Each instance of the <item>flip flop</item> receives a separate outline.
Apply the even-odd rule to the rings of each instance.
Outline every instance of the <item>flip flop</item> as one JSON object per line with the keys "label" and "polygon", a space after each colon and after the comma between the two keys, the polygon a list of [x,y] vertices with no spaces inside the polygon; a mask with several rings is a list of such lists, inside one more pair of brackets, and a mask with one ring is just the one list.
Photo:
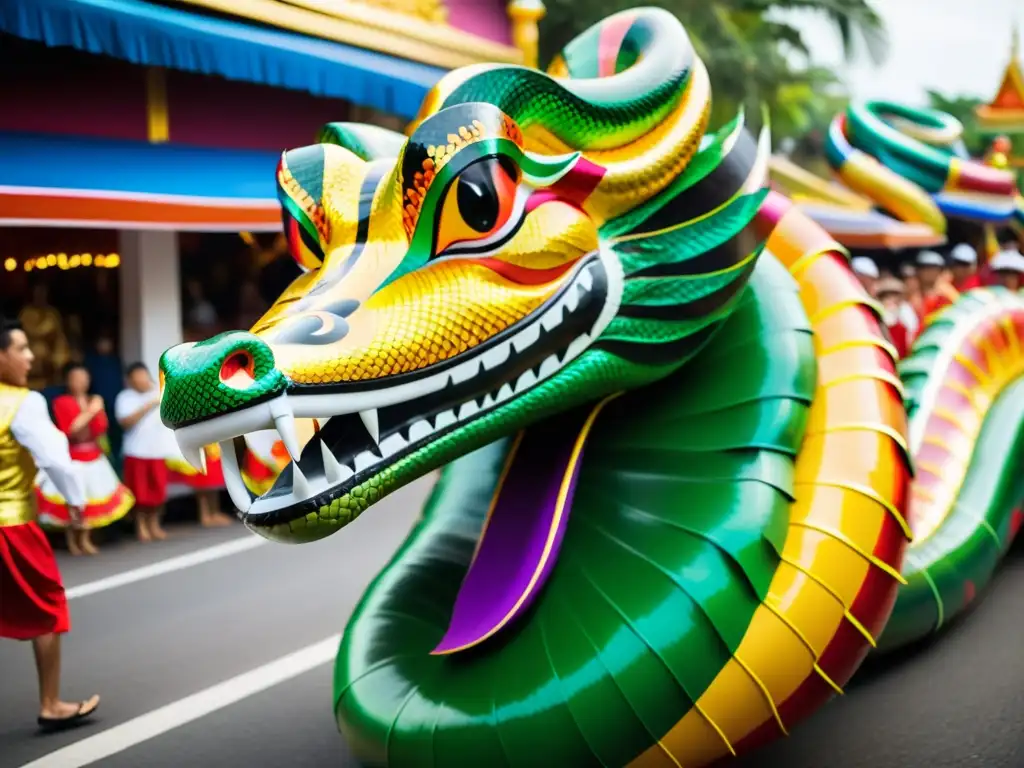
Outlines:
{"label": "flip flop", "polygon": [[81,725],[84,721],[95,713],[99,705],[99,701],[89,709],[85,709],[91,700],[81,701],[76,713],[68,717],[62,718],[50,718],[41,716],[37,718],[37,722],[40,729],[46,733],[52,733],[66,730]]}

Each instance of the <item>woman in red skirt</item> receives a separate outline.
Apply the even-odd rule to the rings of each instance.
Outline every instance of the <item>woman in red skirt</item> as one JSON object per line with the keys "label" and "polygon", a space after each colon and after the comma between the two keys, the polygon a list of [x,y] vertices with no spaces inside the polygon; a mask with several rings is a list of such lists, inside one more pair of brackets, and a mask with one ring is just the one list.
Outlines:
{"label": "woman in red skirt", "polygon": [[69,552],[73,555],[92,555],[98,552],[91,538],[92,530],[108,525],[122,518],[134,505],[134,496],[121,482],[99,445],[99,440],[107,433],[108,424],[103,401],[98,395],[89,396],[90,376],[82,364],[70,363],[65,370],[67,393],[56,398],[53,407],[57,427],[68,437],[71,457],[85,486],[87,499],[78,524],[72,524],[65,499],[45,471],[40,471],[37,481],[36,490],[40,526],[65,530]]}
{"label": "woman in red skirt", "polygon": [[219,447],[215,444],[205,447],[205,472],[197,470],[186,461],[179,451],[167,459],[168,477],[168,484],[189,487],[195,492],[199,513],[199,522],[204,527],[220,527],[232,524],[234,520],[220,509],[220,490],[225,487]]}
{"label": "woman in red skirt", "polygon": [[37,469],[44,469],[69,501],[71,518],[77,518],[85,502],[85,491],[68,454],[66,438],[52,425],[43,396],[26,388],[33,359],[26,336],[18,324],[0,318],[0,637],[32,642],[39,682],[38,724],[42,730],[63,730],[92,715],[100,703],[98,695],[77,703],[60,699],[61,635],[69,631],[70,621],[65,593],[57,563],[45,535],[35,521],[34,480]]}

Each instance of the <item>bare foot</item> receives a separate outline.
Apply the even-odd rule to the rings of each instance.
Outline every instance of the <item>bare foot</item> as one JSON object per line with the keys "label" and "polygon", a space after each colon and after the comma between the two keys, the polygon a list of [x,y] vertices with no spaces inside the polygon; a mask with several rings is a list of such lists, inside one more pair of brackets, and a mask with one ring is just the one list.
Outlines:
{"label": "bare foot", "polygon": [[141,522],[136,524],[136,533],[138,541],[144,543],[152,542],[152,538],[149,528]]}
{"label": "bare foot", "polygon": [[77,532],[72,529],[66,529],[66,542],[69,553],[73,556],[80,556],[83,554],[83,550],[79,546],[77,538]]}
{"label": "bare foot", "polygon": [[200,524],[204,527],[224,527],[233,524],[233,519],[222,512],[215,512],[203,517]]}
{"label": "bare foot", "polygon": [[164,540],[168,538],[167,532],[158,524],[154,523],[151,527],[150,533],[153,539],[158,540]]}
{"label": "bare foot", "polygon": [[92,541],[90,537],[87,535],[83,537],[81,544],[83,552],[87,555],[98,555],[99,550]]}

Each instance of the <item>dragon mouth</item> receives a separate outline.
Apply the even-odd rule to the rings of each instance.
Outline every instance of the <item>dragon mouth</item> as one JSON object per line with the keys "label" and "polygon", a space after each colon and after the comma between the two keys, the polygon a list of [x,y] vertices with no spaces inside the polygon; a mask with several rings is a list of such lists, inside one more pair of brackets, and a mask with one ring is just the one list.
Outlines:
{"label": "dragon mouth", "polygon": [[[200,456],[204,445],[220,444],[226,488],[245,525],[258,532],[313,515],[373,480],[380,473],[446,435],[502,407],[555,374],[587,349],[614,313],[609,311],[609,275],[601,257],[596,253],[583,258],[566,284],[526,321],[518,323],[442,367],[433,365],[424,375],[403,375],[360,386],[292,388],[278,398],[174,430],[185,458]],[[257,497],[244,485],[239,468],[245,451],[244,435],[271,428],[277,430],[292,459],[266,493]],[[314,418],[320,427],[304,447],[299,444],[294,420]],[[405,481],[430,470],[426,467]]]}

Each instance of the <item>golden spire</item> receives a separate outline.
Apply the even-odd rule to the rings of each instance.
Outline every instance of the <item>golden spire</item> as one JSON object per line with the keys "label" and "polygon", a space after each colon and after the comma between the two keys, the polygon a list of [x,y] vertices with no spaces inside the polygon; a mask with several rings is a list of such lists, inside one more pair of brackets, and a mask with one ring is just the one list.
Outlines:
{"label": "golden spire", "polygon": [[538,64],[538,50],[539,38],[538,23],[546,13],[542,0],[511,0],[507,7],[507,12],[512,24],[512,36],[514,45],[523,52],[525,66],[537,68]]}

